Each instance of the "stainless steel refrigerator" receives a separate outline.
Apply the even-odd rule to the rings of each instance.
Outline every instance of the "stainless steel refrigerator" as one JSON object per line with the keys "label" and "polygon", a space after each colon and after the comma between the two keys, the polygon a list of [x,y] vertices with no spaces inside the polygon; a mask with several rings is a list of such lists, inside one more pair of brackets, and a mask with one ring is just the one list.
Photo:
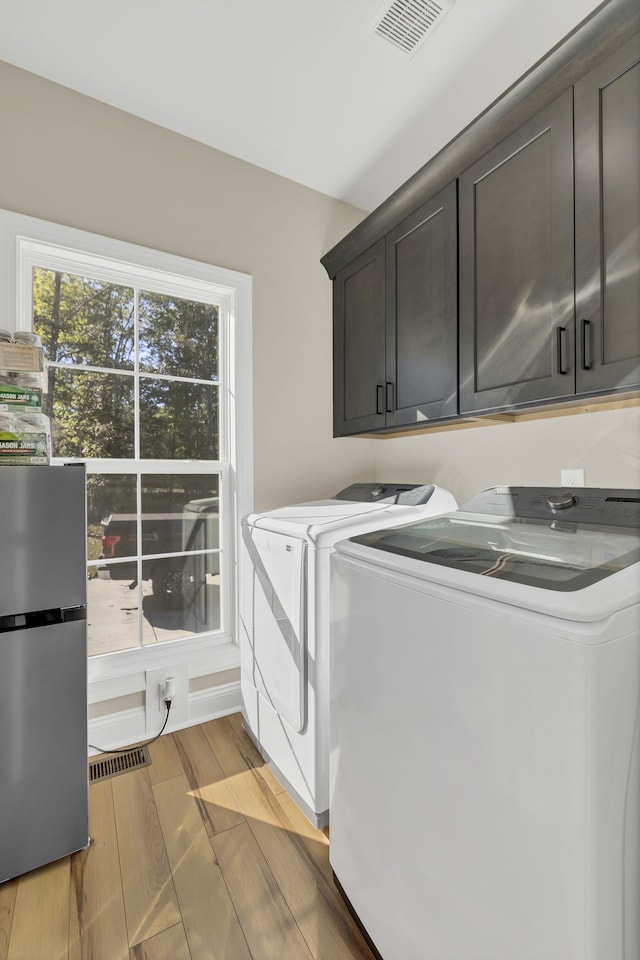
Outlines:
{"label": "stainless steel refrigerator", "polygon": [[86,521],[85,470],[83,466],[0,466],[0,882],[60,858],[88,845],[87,669],[86,632]]}

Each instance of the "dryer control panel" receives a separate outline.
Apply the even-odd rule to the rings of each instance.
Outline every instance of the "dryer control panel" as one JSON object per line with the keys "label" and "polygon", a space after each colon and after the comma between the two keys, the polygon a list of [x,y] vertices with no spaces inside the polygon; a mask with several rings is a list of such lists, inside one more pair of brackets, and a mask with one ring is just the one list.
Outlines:
{"label": "dryer control panel", "polygon": [[354,483],[338,493],[334,498],[340,500],[367,502],[383,502],[417,506],[427,503],[434,490],[434,486],[429,484],[404,484],[381,482]]}

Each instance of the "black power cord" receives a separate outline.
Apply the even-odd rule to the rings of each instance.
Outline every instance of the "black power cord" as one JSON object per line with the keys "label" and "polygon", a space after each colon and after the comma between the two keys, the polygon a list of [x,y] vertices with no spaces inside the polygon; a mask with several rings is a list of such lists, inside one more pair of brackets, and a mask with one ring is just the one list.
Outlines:
{"label": "black power cord", "polygon": [[172,700],[165,698],[166,714],[163,725],[159,733],[152,738],[142,743],[134,744],[127,748],[119,749],[104,749],[92,744],[87,744],[90,748],[104,754],[109,754],[128,753],[133,750],[142,748],[147,746],[159,739],[163,732],[167,724],[171,707]]}

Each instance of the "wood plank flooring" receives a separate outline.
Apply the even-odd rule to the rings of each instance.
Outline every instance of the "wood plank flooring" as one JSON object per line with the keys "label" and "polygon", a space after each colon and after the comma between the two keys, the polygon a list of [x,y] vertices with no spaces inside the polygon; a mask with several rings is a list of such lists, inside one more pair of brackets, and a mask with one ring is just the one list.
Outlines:
{"label": "wood plank flooring", "polygon": [[0,960],[374,960],[332,883],[326,835],[312,827],[267,768],[243,730],[238,714],[162,737],[150,747],[152,765],[89,786],[91,845],[83,851],[0,885]]}

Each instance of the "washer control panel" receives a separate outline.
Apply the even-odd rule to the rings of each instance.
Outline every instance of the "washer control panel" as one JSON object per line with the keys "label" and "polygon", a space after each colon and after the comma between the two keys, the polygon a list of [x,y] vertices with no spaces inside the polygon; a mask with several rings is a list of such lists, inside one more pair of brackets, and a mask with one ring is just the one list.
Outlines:
{"label": "washer control panel", "polygon": [[554,512],[564,510],[569,508],[575,505],[578,499],[572,494],[568,492],[562,492],[560,493],[552,494],[547,499],[547,506]]}
{"label": "washer control panel", "polygon": [[461,512],[476,513],[526,519],[553,519],[559,516],[574,524],[578,523],[635,528],[640,528],[640,489],[582,488],[510,487],[491,487],[475,497],[461,508]]}

